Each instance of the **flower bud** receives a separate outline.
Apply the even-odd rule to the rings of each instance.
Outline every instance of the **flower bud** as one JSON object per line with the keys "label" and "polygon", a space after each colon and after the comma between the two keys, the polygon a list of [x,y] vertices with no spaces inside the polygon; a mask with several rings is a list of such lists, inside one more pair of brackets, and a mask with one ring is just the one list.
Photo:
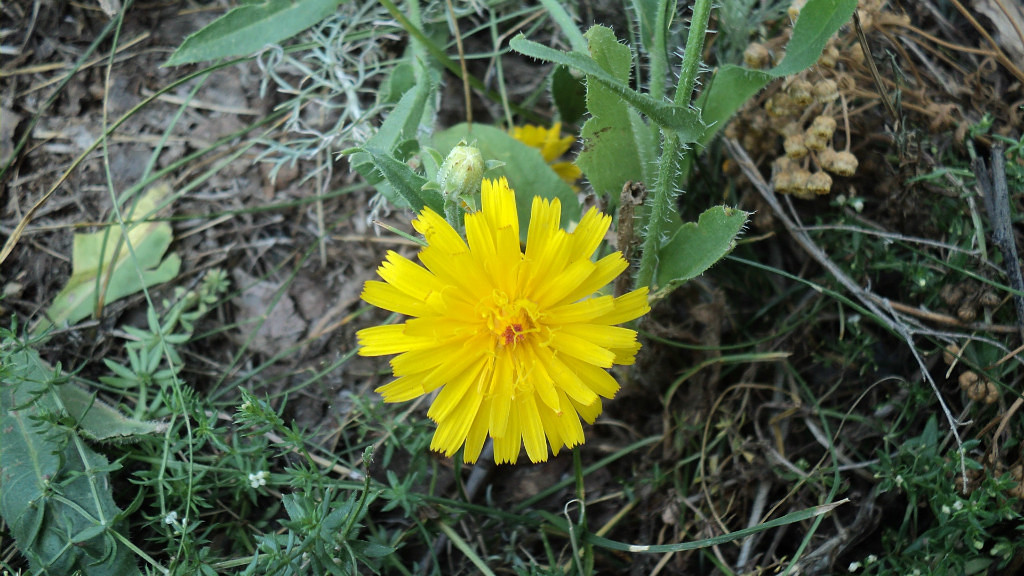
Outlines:
{"label": "flower bud", "polygon": [[476,147],[468,145],[462,140],[451,151],[445,159],[437,174],[437,180],[446,203],[470,199],[479,194],[485,166],[481,152]]}

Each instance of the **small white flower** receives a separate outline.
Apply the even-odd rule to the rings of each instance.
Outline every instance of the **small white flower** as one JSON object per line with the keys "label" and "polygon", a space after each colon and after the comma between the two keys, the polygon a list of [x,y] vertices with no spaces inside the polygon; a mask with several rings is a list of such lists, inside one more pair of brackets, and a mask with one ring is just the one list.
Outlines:
{"label": "small white flower", "polygon": [[266,485],[266,472],[262,470],[255,473],[248,474],[248,479],[251,487],[255,489]]}
{"label": "small white flower", "polygon": [[902,488],[903,485],[905,481],[902,475],[897,475],[894,479],[896,486]]}
{"label": "small white flower", "polygon": [[878,559],[876,555],[872,554],[869,554],[865,559],[865,564],[871,564],[877,562]]}
{"label": "small white flower", "polygon": [[964,505],[963,502],[958,500],[953,504],[954,509],[958,511],[963,509]]}
{"label": "small white flower", "polygon": [[177,523],[178,515],[176,511],[172,511],[166,515],[163,520],[165,524],[170,525]]}
{"label": "small white flower", "polygon": [[861,567],[862,566],[860,562],[856,561],[849,563],[848,570],[850,572],[854,572],[858,571]]}
{"label": "small white flower", "polygon": [[947,515],[951,514],[952,513],[952,509],[947,505],[943,505],[941,508],[941,513]]}

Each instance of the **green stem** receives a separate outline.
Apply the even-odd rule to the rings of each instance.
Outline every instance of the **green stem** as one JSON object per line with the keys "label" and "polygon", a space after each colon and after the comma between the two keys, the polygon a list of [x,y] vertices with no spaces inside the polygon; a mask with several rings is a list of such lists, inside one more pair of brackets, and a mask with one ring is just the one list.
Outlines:
{"label": "green stem", "polygon": [[648,51],[649,61],[649,93],[660,98],[664,93],[668,64],[667,36],[668,16],[675,8],[676,2],[666,0],[659,3],[653,36],[653,44]]}
{"label": "green stem", "polygon": [[[636,284],[637,287],[646,286],[652,288],[657,264],[657,254],[662,242],[661,233],[663,225],[670,210],[673,188],[678,174],[679,156],[681,145],[678,134],[674,131],[662,129],[662,154],[650,212]],[[689,106],[695,86],[712,4],[711,0],[696,0],[693,9],[693,14],[685,48],[679,82],[676,89],[674,103],[679,106]]]}
{"label": "green stem", "polygon": [[657,264],[657,252],[661,245],[661,231],[667,211],[671,209],[669,205],[672,197],[672,187],[678,163],[679,141],[675,132],[670,130],[663,130],[663,140],[661,160],[659,166],[654,197],[651,206],[646,234],[643,245],[636,283],[637,287],[647,286],[654,290],[654,275]]}
{"label": "green stem", "polygon": [[692,9],[692,16],[691,23],[687,38],[679,80],[674,100],[676,105],[685,106],[689,105],[695,86],[712,4],[711,0],[696,0]]}

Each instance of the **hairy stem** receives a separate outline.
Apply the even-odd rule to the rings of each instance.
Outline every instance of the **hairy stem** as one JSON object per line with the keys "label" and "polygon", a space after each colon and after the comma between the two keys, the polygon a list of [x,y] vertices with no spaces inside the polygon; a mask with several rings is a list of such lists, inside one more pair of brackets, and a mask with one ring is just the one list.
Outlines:
{"label": "hairy stem", "polygon": [[[657,253],[661,243],[661,231],[667,214],[671,207],[672,190],[677,174],[681,143],[678,134],[674,131],[662,129],[662,151],[657,180],[652,201],[637,279],[636,286],[647,286],[653,289],[655,269],[657,264]],[[677,86],[674,100],[676,105],[689,106],[695,86],[711,8],[711,0],[696,0],[685,49],[679,82]]]}

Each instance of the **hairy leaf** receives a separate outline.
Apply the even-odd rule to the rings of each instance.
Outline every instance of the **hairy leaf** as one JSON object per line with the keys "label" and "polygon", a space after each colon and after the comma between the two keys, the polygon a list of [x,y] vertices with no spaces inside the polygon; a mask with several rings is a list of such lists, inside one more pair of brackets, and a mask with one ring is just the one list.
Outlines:
{"label": "hairy leaf", "polygon": [[0,345],[0,370],[4,374],[0,384],[0,513],[9,526],[21,552],[27,557],[34,573],[58,575],[80,573],[89,576],[131,576],[139,573],[134,554],[114,534],[121,529],[122,512],[113,501],[109,473],[120,468],[89,447],[73,432],[74,422],[69,422],[60,398],[53,390],[71,385],[62,383],[59,374],[41,360],[37,352],[10,337]]}
{"label": "hairy leaf", "polygon": [[[610,199],[609,210],[615,211],[623,184],[627,181],[650,182],[649,164],[655,156],[656,143],[653,133],[632,107],[605,85],[587,75],[587,107],[592,117],[585,124],[582,130],[583,148],[577,162],[597,193]],[[625,84],[629,81],[632,59],[630,49],[618,41],[611,29],[601,26],[593,26],[586,34],[594,61],[618,81]]]}
{"label": "hairy leaf", "polygon": [[658,253],[659,261],[656,283],[656,287],[659,293],[666,294],[679,285],[703,273],[733,249],[736,237],[741,232],[749,213],[724,206],[717,206],[709,209],[700,215],[697,223],[690,222],[682,225]]}

